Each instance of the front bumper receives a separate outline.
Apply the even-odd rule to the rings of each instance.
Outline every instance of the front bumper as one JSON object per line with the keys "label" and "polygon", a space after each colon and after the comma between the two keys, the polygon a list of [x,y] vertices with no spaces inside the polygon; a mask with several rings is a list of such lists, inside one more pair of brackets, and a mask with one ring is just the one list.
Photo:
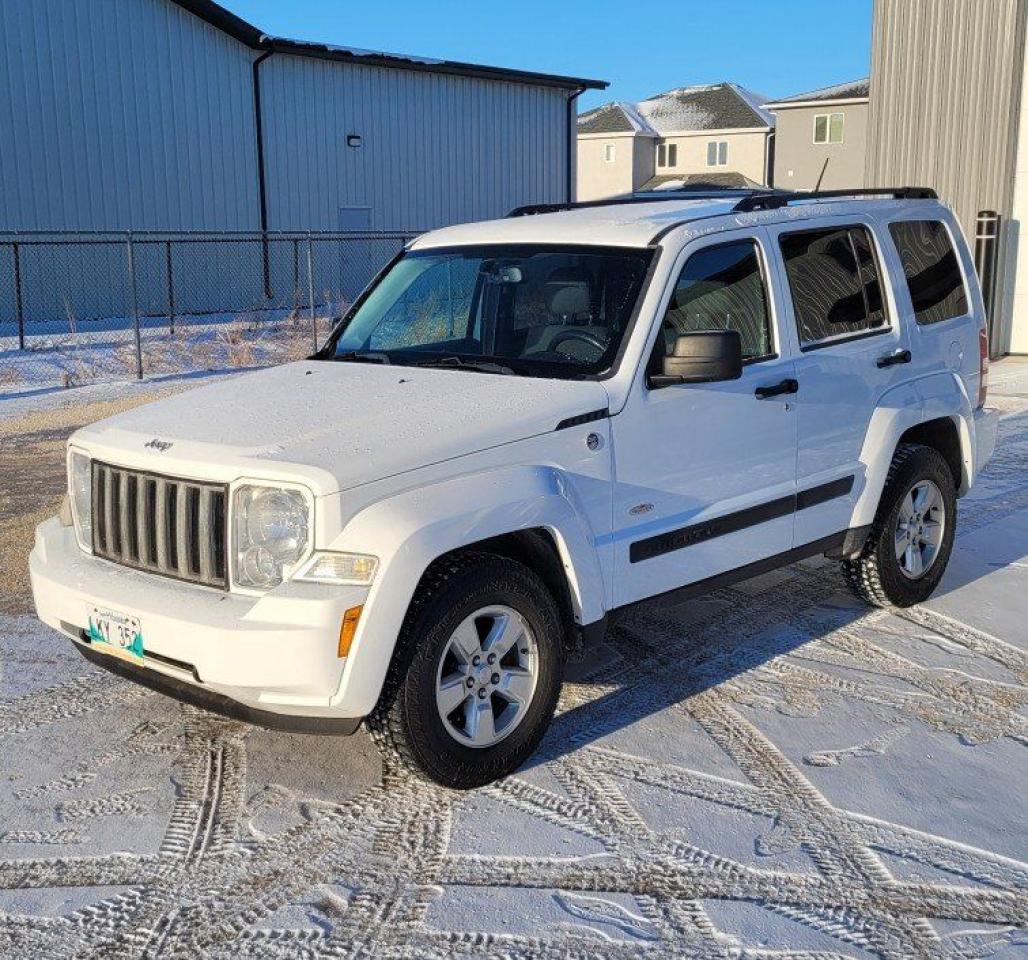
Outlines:
{"label": "front bumper", "polygon": [[[235,703],[246,709],[233,715],[270,726],[267,715],[353,722],[327,725],[341,732],[359,723],[360,713],[350,710],[338,695],[344,663],[338,656],[339,628],[345,610],[364,603],[368,589],[287,582],[264,596],[252,597],[186,584],[129,569],[84,553],[78,546],[72,529],[54,518],[39,525],[29,567],[38,618],[73,639],[84,654],[108,668],[170,694],[227,714]],[[140,619],[146,654],[144,668],[129,665],[90,648],[82,637],[92,606],[107,607]],[[308,727],[318,733],[326,724],[311,723]]]}

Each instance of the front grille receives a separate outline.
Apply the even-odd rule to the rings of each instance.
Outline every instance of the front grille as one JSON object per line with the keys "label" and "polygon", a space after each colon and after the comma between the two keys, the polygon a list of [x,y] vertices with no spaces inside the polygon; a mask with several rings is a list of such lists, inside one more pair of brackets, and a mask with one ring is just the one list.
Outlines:
{"label": "front grille", "polygon": [[185,581],[226,589],[227,585],[226,559],[227,555],[226,538],[227,486],[169,477],[131,470],[92,461],[92,515],[93,549],[95,555],[129,567]]}

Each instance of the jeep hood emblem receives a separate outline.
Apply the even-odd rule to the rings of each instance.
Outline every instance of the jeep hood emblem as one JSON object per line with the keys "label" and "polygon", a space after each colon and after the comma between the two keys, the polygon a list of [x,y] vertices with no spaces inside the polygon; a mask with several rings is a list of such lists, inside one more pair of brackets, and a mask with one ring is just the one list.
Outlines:
{"label": "jeep hood emblem", "polygon": [[173,442],[167,442],[154,438],[145,444],[144,447],[147,448],[154,449],[160,452],[165,452],[173,446]]}

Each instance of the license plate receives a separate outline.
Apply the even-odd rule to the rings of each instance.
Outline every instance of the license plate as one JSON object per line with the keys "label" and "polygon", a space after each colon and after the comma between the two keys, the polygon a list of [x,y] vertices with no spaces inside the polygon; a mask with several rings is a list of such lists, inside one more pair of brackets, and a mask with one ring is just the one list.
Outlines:
{"label": "license plate", "polygon": [[139,619],[105,608],[92,607],[89,612],[88,633],[91,643],[97,650],[139,664],[143,662],[144,651],[142,630]]}

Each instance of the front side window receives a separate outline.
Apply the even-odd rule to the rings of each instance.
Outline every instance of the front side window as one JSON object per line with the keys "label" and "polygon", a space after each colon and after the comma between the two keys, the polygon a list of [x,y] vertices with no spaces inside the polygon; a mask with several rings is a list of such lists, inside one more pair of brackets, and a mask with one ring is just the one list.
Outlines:
{"label": "front side window", "polygon": [[838,112],[829,114],[819,114],[814,116],[814,143],[820,144],[831,143],[843,143],[844,113]]}
{"label": "front side window", "polygon": [[597,374],[610,367],[627,332],[652,256],[652,250],[599,247],[564,247],[521,244],[408,252],[389,269],[334,335],[323,357],[355,361],[389,362],[400,365],[444,365],[534,376],[565,377]]}
{"label": "front side window", "polygon": [[657,167],[673,167],[677,166],[677,144],[662,142],[657,146]]}
{"label": "front side window", "polygon": [[710,141],[707,145],[707,166],[725,166],[728,162],[728,141]]}
{"label": "front side window", "polygon": [[682,269],[662,324],[662,331],[665,351],[669,356],[678,336],[699,332],[736,329],[740,334],[744,359],[753,360],[770,356],[773,351],[768,301],[758,248],[756,242],[748,239],[705,248],[692,255]]}
{"label": "front side window", "polygon": [[797,326],[802,347],[865,333],[886,326],[887,317],[872,238],[864,226],[852,226],[787,233],[780,236],[780,245],[787,273]]}
{"label": "front side window", "polygon": [[917,322],[921,324],[931,324],[969,313],[968,301],[956,254],[945,225],[938,221],[901,221],[892,223],[889,228],[901,259]]}
{"label": "front side window", "polygon": [[605,162],[614,162],[616,158],[615,144],[605,144]]}

